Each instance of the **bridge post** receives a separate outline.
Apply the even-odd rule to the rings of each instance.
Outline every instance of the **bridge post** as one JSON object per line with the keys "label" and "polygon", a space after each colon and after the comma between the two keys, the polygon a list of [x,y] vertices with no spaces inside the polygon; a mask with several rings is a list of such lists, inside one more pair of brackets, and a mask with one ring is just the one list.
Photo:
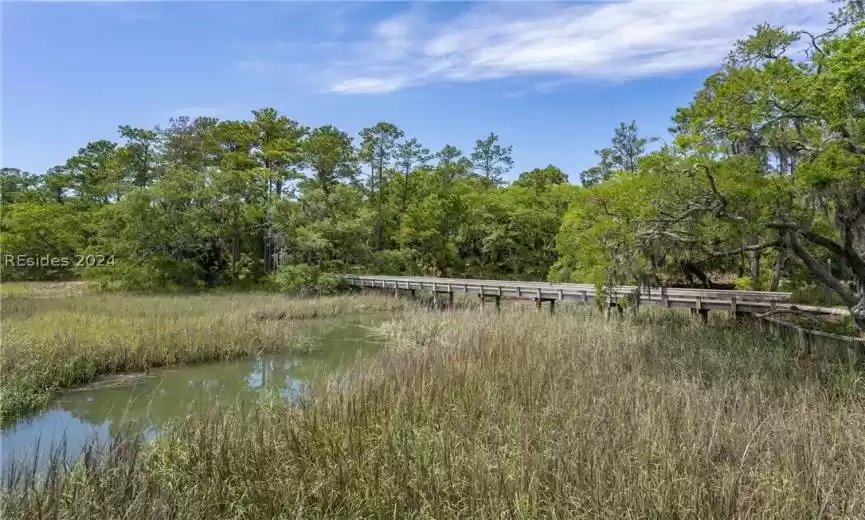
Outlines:
{"label": "bridge post", "polygon": [[542,300],[538,297],[535,298],[536,309],[539,311],[541,310],[542,302]]}
{"label": "bridge post", "polygon": [[495,304],[497,312],[500,311],[501,305],[501,296],[497,295],[495,297]]}
{"label": "bridge post", "polygon": [[700,313],[701,320],[703,324],[708,324],[708,315],[709,309],[703,308],[702,301],[702,297],[697,295],[696,300],[696,312]]}
{"label": "bridge post", "polygon": [[555,308],[556,300],[552,300],[552,299],[549,301],[550,305],[550,315],[555,314]]}
{"label": "bridge post", "polygon": [[744,324],[747,320],[748,313],[739,310],[737,303],[737,298],[734,296],[730,298],[731,312],[736,322],[740,324]]}

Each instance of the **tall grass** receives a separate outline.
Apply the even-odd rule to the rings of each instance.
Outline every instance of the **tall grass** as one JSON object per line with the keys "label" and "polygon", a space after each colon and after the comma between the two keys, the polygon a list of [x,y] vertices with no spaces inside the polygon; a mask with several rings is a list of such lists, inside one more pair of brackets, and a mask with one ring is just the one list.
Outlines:
{"label": "tall grass", "polygon": [[45,298],[29,295],[4,295],[0,301],[2,316],[0,371],[2,378],[0,404],[3,422],[41,407],[60,389],[90,382],[103,375],[144,370],[159,366],[236,358],[258,352],[281,351],[308,346],[303,340],[300,319],[335,316],[357,312],[392,309],[401,304],[398,300],[371,296],[337,297],[297,300],[274,294],[237,293],[233,294],[168,296],[140,296],[116,294],[95,294],[66,298]]}
{"label": "tall grass", "polygon": [[222,410],[186,421],[150,447],[120,440],[108,457],[98,461],[91,457],[69,472],[56,468],[40,486],[19,472],[18,487],[4,496],[4,514],[10,518],[610,518],[864,518],[865,509],[865,381],[856,362],[808,355],[745,328],[703,327],[670,314],[652,314],[608,323],[587,311],[555,315],[507,310],[498,315],[471,311],[447,313],[416,312],[383,328],[392,346],[382,354],[318,385],[300,406],[266,405],[248,411]]}

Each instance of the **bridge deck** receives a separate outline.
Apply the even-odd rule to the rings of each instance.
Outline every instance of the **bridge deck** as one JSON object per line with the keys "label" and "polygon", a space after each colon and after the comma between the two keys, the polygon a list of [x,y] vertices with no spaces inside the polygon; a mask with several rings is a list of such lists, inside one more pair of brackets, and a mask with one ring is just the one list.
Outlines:
{"label": "bridge deck", "polygon": [[[582,284],[443,278],[401,276],[345,275],[346,280],[353,286],[387,288],[409,290],[425,290],[433,292],[475,294],[492,297],[524,299],[529,300],[593,303],[598,298],[596,286],[589,284]],[[650,290],[643,288],[639,295],[640,305],[701,310],[728,310],[736,312],[763,313],[776,309],[799,309],[814,313],[835,314],[849,314],[844,310],[786,304],[792,295],[788,292],[743,291],[669,288],[655,288]],[[610,296],[613,301],[635,296],[637,286],[620,286],[615,288]]]}

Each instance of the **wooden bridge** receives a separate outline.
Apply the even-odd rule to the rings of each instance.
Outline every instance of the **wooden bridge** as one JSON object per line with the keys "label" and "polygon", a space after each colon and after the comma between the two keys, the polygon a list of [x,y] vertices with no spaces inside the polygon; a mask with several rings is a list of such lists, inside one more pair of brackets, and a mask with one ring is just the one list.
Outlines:
{"label": "wooden bridge", "polygon": [[[447,294],[452,301],[454,294],[476,294],[483,300],[494,300],[498,306],[502,298],[534,300],[539,307],[542,303],[549,302],[551,311],[555,309],[555,302],[568,302],[586,304],[595,303],[599,297],[596,286],[589,284],[581,284],[442,278],[397,276],[345,275],[346,279],[351,286],[387,289],[396,291],[424,291]],[[635,286],[618,286],[603,296],[607,305],[620,307],[623,299],[644,305],[672,308],[688,308],[706,316],[709,310],[725,310],[735,313],[762,314],[785,308],[806,310],[806,306],[793,306],[787,303],[791,297],[791,292],[775,292],[667,288],[639,288]],[[810,307],[816,311],[825,309],[817,307]]]}
{"label": "wooden bridge", "polygon": [[[635,304],[669,308],[689,309],[707,322],[709,310],[728,311],[740,317],[757,317],[771,324],[797,330],[801,338],[806,335],[828,337],[865,346],[865,338],[857,338],[808,329],[774,318],[774,314],[795,313],[844,316],[850,315],[846,309],[790,304],[791,292],[779,292],[668,288],[639,288],[635,286],[618,286],[602,295],[604,307],[616,307],[621,313],[623,299]],[[446,294],[449,302],[453,304],[455,294],[476,294],[482,303],[492,300],[498,309],[503,298],[510,299],[533,300],[539,309],[547,302],[552,313],[557,302],[588,304],[596,303],[599,296],[596,286],[589,284],[580,284],[424,277],[361,275],[343,275],[347,282],[353,287],[391,290],[395,294],[402,292],[414,294],[419,291],[428,291],[435,295]]]}

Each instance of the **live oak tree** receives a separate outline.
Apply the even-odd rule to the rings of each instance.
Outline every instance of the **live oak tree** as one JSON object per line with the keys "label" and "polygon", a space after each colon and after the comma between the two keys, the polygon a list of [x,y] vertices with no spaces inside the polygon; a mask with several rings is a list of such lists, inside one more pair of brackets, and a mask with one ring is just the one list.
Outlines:
{"label": "live oak tree", "polygon": [[[847,306],[860,329],[865,327],[865,269],[865,161],[863,113],[865,102],[865,27],[851,14],[822,35],[761,25],[752,37],[738,43],[720,71],[709,77],[690,105],[679,110],[674,119],[675,144],[639,161],[636,173],[612,175],[610,180],[590,187],[574,201],[562,227],[559,244],[560,257],[553,274],[563,278],[642,280],[669,274],[692,276],[709,285],[708,271],[733,271],[738,259],[745,258],[754,288],[761,288],[761,255],[773,256],[770,287],[777,287],[789,258],[798,260],[812,279],[832,289]],[[795,60],[789,50],[795,45],[806,47],[806,59]]]}
{"label": "live oak tree", "polygon": [[[693,153],[698,171],[694,177],[702,186],[702,200],[691,202],[689,220],[707,215],[741,230],[740,243],[733,244],[741,249],[758,252],[770,248],[798,259],[812,276],[836,292],[847,306],[860,328],[865,328],[865,145],[865,25],[860,22],[844,33],[840,24],[820,36],[801,31],[791,32],[763,24],[752,38],[739,42],[722,71],[712,77],[689,108],[682,110],[677,119],[681,126],[679,142]],[[718,185],[716,170],[744,155],[749,162],[737,172],[740,182],[728,188]],[[792,44],[805,44],[808,58],[796,62],[787,52]],[[729,205],[737,199],[751,206],[751,213],[737,211]],[[837,269],[830,271],[820,257],[834,258]]]}

